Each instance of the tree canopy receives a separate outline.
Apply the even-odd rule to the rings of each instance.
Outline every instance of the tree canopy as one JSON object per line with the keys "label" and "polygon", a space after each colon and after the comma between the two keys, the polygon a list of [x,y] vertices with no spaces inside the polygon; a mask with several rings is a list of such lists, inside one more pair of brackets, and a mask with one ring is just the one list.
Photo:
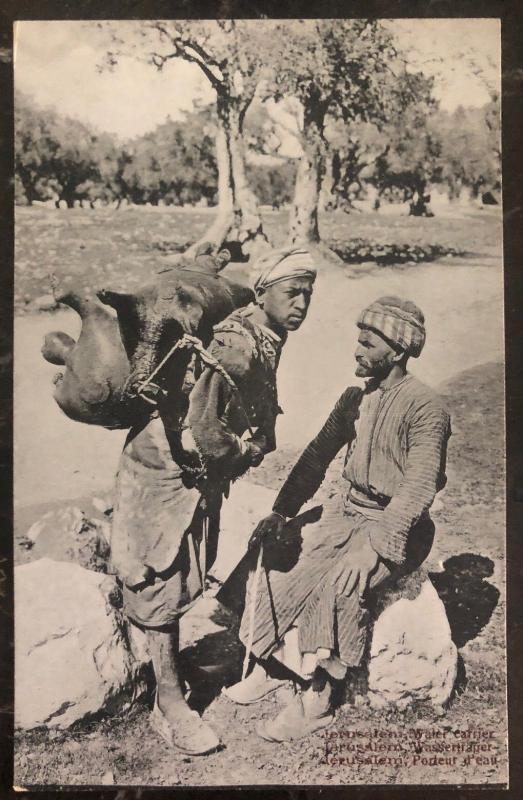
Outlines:
{"label": "tree canopy", "polygon": [[200,203],[218,206],[211,240],[218,246],[226,235],[245,244],[264,237],[258,204],[278,206],[289,204],[289,241],[319,242],[318,208],[338,206],[352,212],[354,200],[365,195],[367,185],[373,185],[382,198],[420,201],[435,183],[441,185],[453,199],[465,188],[475,196],[500,188],[500,129],[499,98],[492,92],[490,101],[481,108],[458,108],[451,113],[440,110],[433,97],[433,80],[408,65],[408,54],[400,53],[390,28],[376,20],[354,19],[350,20],[296,20],[291,27],[283,20],[248,20],[138,21],[119,39],[119,26],[103,23],[101,28],[108,31],[106,62],[114,68],[125,55],[138,58],[161,70],[177,57],[197,65],[215,92],[215,102],[167,121],[146,134],[125,143],[78,120],[61,116],[56,110],[39,108],[27,97],[17,94],[15,120],[15,185],[17,202],[54,201],[68,204],[120,201],[175,204]]}

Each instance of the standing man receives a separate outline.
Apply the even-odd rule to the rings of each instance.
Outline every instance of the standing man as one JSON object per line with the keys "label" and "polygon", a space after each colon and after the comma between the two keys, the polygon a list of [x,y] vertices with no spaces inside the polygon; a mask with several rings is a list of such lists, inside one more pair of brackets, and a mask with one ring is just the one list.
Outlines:
{"label": "standing man", "polygon": [[359,666],[364,654],[369,618],[366,602],[368,589],[377,589],[387,579],[412,571],[423,562],[431,548],[435,528],[428,513],[436,493],[444,487],[447,442],[450,435],[450,419],[439,398],[406,370],[409,357],[419,357],[425,341],[424,315],[414,303],[397,297],[381,297],[362,312],[358,321],[360,331],[356,353],[356,375],[369,379],[364,390],[351,386],[344,391],[317,437],[309,444],[289,475],[276,500],[271,514],[259,523],[252,540],[253,546],[265,537],[267,550],[273,536],[279,537],[289,517],[294,517],[320,486],[330,463],[343,446],[347,447],[343,474],[347,481],[344,516],[330,514],[305,538],[299,560],[290,572],[269,571],[255,598],[255,633],[249,637],[249,592],[239,635],[245,645],[252,638],[251,652],[257,659],[248,678],[223,691],[233,701],[244,704],[254,702],[282,685],[274,671],[276,657],[295,674],[303,689],[274,719],[258,727],[258,734],[271,741],[294,740],[328,725],[334,719],[333,688],[345,676],[347,668]]}
{"label": "standing man", "polygon": [[215,732],[186,704],[178,670],[179,619],[204,591],[206,574],[215,559],[218,541],[221,498],[233,480],[260,464],[265,454],[275,449],[275,423],[278,412],[276,372],[282,348],[289,331],[298,329],[307,315],[316,273],[312,258],[304,249],[273,251],[256,264],[255,303],[234,312],[214,329],[214,338],[209,348],[211,366],[205,364],[191,392],[184,428],[176,435],[166,430],[161,413],[144,426],[129,433],[119,465],[111,541],[112,560],[123,586],[124,614],[146,632],[157,683],[156,700],[150,723],[171,746],[185,753],[195,755],[210,752],[220,744]]}

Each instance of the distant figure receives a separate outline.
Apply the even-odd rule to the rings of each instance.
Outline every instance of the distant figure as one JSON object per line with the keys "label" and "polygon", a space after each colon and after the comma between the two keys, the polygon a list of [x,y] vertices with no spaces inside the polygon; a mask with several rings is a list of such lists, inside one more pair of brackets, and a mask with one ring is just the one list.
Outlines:
{"label": "distant figure", "polygon": [[490,190],[486,192],[482,193],[481,198],[483,206],[484,205],[499,205],[498,201]]}
{"label": "distant figure", "polygon": [[434,215],[429,206],[431,199],[431,195],[420,193],[416,191],[414,194],[409,206],[409,215],[418,216],[433,217]]}

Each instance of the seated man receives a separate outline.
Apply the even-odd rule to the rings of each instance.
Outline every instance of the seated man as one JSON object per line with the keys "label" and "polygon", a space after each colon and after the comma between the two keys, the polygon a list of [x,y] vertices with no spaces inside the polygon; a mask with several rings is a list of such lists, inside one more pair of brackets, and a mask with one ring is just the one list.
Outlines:
{"label": "seated man", "polygon": [[255,284],[255,303],[235,311],[214,328],[214,337],[208,349],[211,357],[205,361],[190,394],[188,411],[181,430],[169,430],[160,411],[144,427],[130,430],[119,464],[111,539],[111,558],[123,587],[124,612],[132,622],[145,630],[157,683],[156,702],[151,721],[154,727],[170,745],[187,754],[204,754],[218,747],[219,739],[208,725],[186,705],[178,671],[179,619],[204,591],[206,574],[215,559],[218,541],[220,504],[230,482],[261,462],[265,454],[275,449],[275,422],[279,411],[276,388],[276,370],[288,331],[298,330],[307,314],[316,273],[312,257],[307,251],[296,249],[274,251],[258,261]]}
{"label": "seated man", "polygon": [[[368,589],[377,589],[386,580],[414,570],[429,555],[435,529],[428,512],[436,494],[445,484],[446,447],[450,432],[449,416],[436,395],[407,371],[408,358],[420,356],[425,340],[424,315],[414,303],[395,297],[382,297],[363,311],[358,320],[360,331],[356,354],[356,375],[369,379],[364,390],[351,386],[344,391],[317,437],[306,448],[278,494],[272,513],[260,522],[252,537],[253,545],[265,537],[268,551],[273,536],[280,537],[288,517],[294,517],[319,488],[328,466],[343,445],[347,446],[343,475],[348,483],[344,515],[328,513],[304,539],[299,559],[289,572],[270,570],[252,599],[248,591],[239,637],[257,659],[251,674],[225,691],[226,696],[238,703],[254,702],[282,685],[273,669],[275,656],[298,677],[304,689],[274,719],[258,727],[258,733],[267,740],[285,741],[299,738],[328,725],[333,719],[333,686],[345,676],[347,668],[358,666],[364,656],[369,618],[366,602]],[[254,602],[254,618],[249,608]]]}

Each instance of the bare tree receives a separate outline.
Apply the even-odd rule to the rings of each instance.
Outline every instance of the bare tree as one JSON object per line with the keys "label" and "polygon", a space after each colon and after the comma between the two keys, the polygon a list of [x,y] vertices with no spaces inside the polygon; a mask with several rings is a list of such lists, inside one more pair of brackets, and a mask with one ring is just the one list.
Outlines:
{"label": "bare tree", "polygon": [[[197,248],[202,241],[209,241],[217,250],[229,238],[235,239],[249,252],[253,246],[266,241],[256,199],[248,184],[246,176],[243,131],[246,113],[255,96],[264,68],[262,55],[253,43],[252,34],[263,35],[262,27],[272,24],[261,21],[254,22],[245,20],[175,21],[155,21],[134,22],[132,30],[126,29],[123,39],[121,24],[111,28],[112,45],[107,54],[107,64],[113,68],[123,56],[134,56],[161,70],[173,59],[182,59],[197,66],[205,76],[216,95],[217,126],[216,133],[216,147],[219,176],[219,195],[218,212],[211,226],[193,247]],[[105,22],[105,27],[113,25]]]}

